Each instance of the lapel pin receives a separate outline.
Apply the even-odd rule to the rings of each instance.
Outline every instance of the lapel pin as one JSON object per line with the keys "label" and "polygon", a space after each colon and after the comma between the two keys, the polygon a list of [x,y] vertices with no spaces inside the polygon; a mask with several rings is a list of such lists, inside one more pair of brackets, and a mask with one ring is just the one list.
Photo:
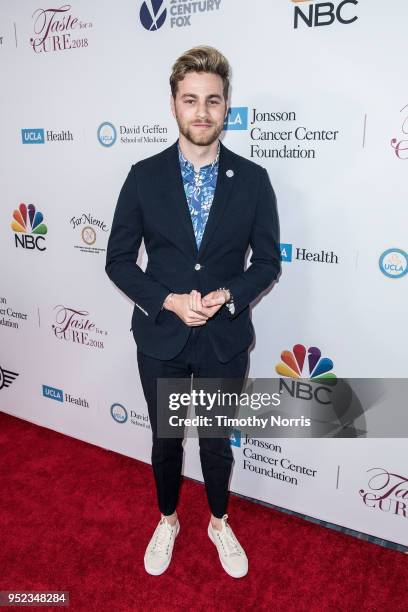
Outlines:
{"label": "lapel pin", "polygon": [[231,178],[232,177],[234,176],[234,171],[232,169],[228,169],[226,172],[227,177]]}

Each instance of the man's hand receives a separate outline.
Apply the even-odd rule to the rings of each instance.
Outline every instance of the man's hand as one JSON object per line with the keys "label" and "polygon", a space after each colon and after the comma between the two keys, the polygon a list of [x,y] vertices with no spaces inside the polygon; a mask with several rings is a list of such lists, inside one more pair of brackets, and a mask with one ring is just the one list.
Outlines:
{"label": "man's hand", "polygon": [[205,314],[204,309],[201,308],[201,295],[194,290],[189,294],[172,294],[169,298],[165,300],[163,307],[174,312],[187,326],[196,326],[203,325],[207,322],[209,314]]}
{"label": "man's hand", "polygon": [[[196,290],[192,290],[190,294],[191,298],[191,308],[196,312],[204,315],[208,318],[210,318],[217,312],[224,302],[221,304],[217,303],[213,305],[207,304],[205,302],[205,297],[203,298],[201,297],[201,293]],[[214,293],[226,293],[224,292],[212,292],[212,294],[207,294],[206,298]]]}
{"label": "man's hand", "polygon": [[230,299],[230,295],[229,291],[221,290],[217,290],[209,293],[203,297],[201,301],[204,308],[204,312],[212,312],[211,316],[217,312],[221,307],[223,305]]}
{"label": "man's hand", "polygon": [[186,325],[193,326],[203,325],[220,309],[222,305],[230,299],[229,292],[223,290],[219,291],[212,291],[202,298],[200,292],[196,290],[192,290],[189,294],[172,294],[164,303],[164,308],[173,311]]}

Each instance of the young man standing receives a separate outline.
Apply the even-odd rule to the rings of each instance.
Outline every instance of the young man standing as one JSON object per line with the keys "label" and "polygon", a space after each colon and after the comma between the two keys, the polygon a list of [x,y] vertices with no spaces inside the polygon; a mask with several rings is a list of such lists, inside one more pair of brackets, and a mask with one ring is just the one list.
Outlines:
{"label": "young man standing", "polygon": [[[133,165],[120,192],[108,245],[106,271],[110,278],[135,304],[132,320],[132,328],[137,347],[138,367],[152,427],[152,463],[161,518],[146,550],[144,561],[146,572],[155,575],[163,573],[170,564],[174,542],[180,528],[176,511],[183,459],[182,438],[161,438],[157,436],[157,379],[195,377],[244,380],[248,362],[248,348],[253,340],[254,332],[248,305],[275,280],[280,272],[279,227],[275,196],[266,169],[228,150],[219,139],[228,111],[229,65],[225,57],[213,47],[201,46],[187,51],[175,62],[170,79],[171,93],[171,109],[179,128],[179,140],[162,152]],[[223,569],[232,577],[243,577],[248,571],[248,559],[227,521],[228,486],[233,459],[229,438],[200,438],[200,457],[207,497],[211,513],[207,534],[216,546]],[[144,273],[136,262],[143,237],[149,262]],[[245,258],[249,245],[252,250],[251,264],[245,271]]]}

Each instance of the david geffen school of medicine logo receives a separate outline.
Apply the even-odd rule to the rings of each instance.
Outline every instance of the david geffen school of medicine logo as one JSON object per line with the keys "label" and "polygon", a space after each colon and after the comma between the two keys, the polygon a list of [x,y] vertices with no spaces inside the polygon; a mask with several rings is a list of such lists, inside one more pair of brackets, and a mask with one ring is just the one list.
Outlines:
{"label": "david geffen school of medicine logo", "polygon": [[401,249],[397,248],[390,248],[383,252],[379,260],[379,266],[384,275],[389,278],[398,279],[406,275],[408,271],[408,253]]}

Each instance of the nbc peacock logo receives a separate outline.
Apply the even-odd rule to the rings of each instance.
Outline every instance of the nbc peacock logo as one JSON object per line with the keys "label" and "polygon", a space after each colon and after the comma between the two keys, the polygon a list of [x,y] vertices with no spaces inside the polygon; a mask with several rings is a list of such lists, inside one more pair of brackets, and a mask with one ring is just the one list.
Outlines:
{"label": "nbc peacock logo", "polygon": [[42,213],[36,210],[36,207],[32,204],[27,205],[21,202],[19,206],[13,213],[13,220],[11,224],[11,228],[15,233],[15,244],[16,248],[20,247],[29,250],[36,249],[40,251],[46,250],[44,236],[48,233],[48,228],[43,222],[44,218]]}
{"label": "nbc peacock logo", "polygon": [[[310,347],[307,349],[303,344],[296,344],[291,350],[284,350],[281,354],[281,362],[275,367],[275,371],[281,376],[293,378],[308,378],[313,381],[320,382],[324,384],[335,384],[337,377],[332,371],[334,366],[333,361],[327,357],[323,357],[320,349],[316,347]],[[307,361],[308,375],[304,374],[306,355]]]}

